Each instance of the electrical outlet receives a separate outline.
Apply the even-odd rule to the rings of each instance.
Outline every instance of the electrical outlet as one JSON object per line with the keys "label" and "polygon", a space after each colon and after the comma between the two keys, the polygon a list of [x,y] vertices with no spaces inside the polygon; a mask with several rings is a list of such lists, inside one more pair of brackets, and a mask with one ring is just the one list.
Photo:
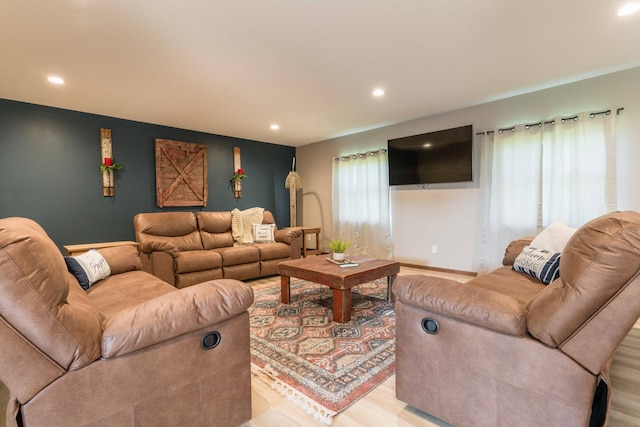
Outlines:
{"label": "electrical outlet", "polygon": [[432,245],[432,252],[433,254],[437,254],[438,253],[438,249],[437,245]]}

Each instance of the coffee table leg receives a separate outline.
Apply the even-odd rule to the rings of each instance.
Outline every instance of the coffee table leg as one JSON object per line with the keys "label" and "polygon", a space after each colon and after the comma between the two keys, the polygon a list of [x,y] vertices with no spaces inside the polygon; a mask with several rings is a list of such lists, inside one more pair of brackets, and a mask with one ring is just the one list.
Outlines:
{"label": "coffee table leg", "polygon": [[333,320],[340,323],[345,323],[351,321],[351,304],[352,306],[351,297],[351,289],[347,289],[343,290],[339,289],[333,289]]}
{"label": "coffee table leg", "polygon": [[288,276],[282,276],[281,274],[281,302],[285,304],[289,304],[290,302],[290,277]]}
{"label": "coffee table leg", "polygon": [[387,300],[390,304],[395,302],[395,296],[392,291],[393,283],[397,277],[397,275],[387,276]]}

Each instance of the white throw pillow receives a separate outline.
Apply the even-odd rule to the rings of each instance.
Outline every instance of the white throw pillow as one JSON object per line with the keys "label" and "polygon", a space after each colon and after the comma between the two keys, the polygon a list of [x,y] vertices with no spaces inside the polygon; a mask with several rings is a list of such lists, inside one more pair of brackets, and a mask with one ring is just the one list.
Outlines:
{"label": "white throw pillow", "polygon": [[554,252],[562,252],[566,244],[576,230],[576,229],[566,225],[561,221],[557,221],[544,228],[533,240],[530,245],[531,247],[545,249]]}
{"label": "white throw pillow", "polygon": [[68,269],[76,278],[83,289],[87,290],[92,285],[99,280],[106,278],[112,273],[109,265],[103,256],[96,249],[92,249],[81,255],[73,257],[66,256],[65,260]]}
{"label": "white throw pillow", "polygon": [[275,224],[253,224],[253,239],[255,243],[270,243],[275,241],[274,236],[275,228]]}

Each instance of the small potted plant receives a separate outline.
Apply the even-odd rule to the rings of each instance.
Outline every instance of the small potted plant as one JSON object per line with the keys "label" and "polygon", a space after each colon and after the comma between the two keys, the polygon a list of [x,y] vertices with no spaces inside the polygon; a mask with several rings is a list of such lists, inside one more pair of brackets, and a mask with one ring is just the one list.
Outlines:
{"label": "small potted plant", "polygon": [[351,246],[351,242],[346,240],[334,239],[329,242],[329,247],[332,252],[332,258],[336,261],[344,261],[345,256],[344,252]]}

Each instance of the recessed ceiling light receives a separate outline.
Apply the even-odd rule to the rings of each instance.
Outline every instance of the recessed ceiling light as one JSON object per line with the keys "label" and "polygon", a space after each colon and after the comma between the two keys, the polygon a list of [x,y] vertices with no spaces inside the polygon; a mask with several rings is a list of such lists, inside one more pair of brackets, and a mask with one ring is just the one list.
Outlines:
{"label": "recessed ceiling light", "polygon": [[49,76],[47,79],[49,82],[54,84],[61,85],[65,83],[64,79],[61,78],[57,76]]}
{"label": "recessed ceiling light", "polygon": [[384,95],[385,91],[383,89],[379,88],[373,91],[373,95],[377,97],[380,97]]}
{"label": "recessed ceiling light", "polygon": [[270,127],[271,129],[275,131],[275,130],[279,130],[279,125],[277,124],[272,124]]}
{"label": "recessed ceiling light", "polygon": [[626,16],[634,13],[640,10],[640,3],[636,2],[629,2],[631,3],[627,3],[618,10],[618,16]]}

